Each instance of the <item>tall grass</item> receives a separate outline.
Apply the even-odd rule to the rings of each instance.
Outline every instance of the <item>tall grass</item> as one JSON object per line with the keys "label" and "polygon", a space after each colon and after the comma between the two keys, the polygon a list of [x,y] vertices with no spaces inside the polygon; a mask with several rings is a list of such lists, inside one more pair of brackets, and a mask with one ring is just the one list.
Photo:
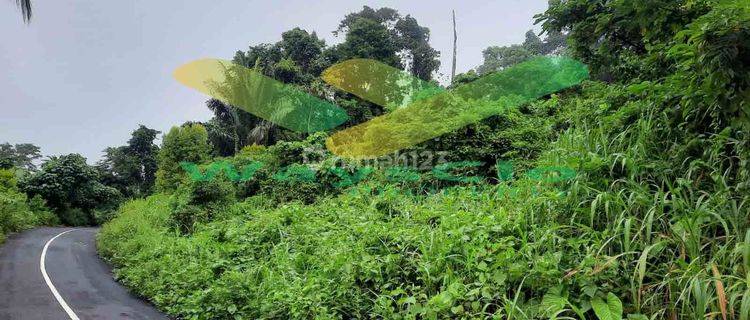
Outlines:
{"label": "tall grass", "polygon": [[749,194],[739,188],[723,147],[732,142],[720,136],[708,136],[695,143],[688,134],[674,128],[668,111],[636,96],[625,87],[588,83],[579,91],[560,98],[560,108],[569,113],[567,128],[537,161],[538,165],[574,167],[578,174],[574,181],[546,184],[523,178],[493,186],[484,184],[448,188],[431,195],[373,181],[357,185],[341,195],[306,205],[295,202],[269,207],[261,194],[220,208],[212,220],[197,224],[190,235],[182,235],[172,220],[172,196],[159,195],[123,206],[116,219],[104,227],[98,241],[101,254],[118,266],[117,277],[170,314],[187,319],[316,318],[378,318],[395,319],[478,318],[529,319],[602,318],[592,306],[603,301],[615,306],[621,301],[623,314],[633,319],[748,319],[750,282]]}

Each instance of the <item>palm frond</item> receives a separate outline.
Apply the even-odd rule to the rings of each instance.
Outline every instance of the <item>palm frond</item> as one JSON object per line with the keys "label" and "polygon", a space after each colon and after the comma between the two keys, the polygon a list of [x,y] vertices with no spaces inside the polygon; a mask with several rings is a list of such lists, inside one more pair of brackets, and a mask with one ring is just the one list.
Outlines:
{"label": "palm frond", "polygon": [[23,19],[25,23],[30,23],[30,21],[32,17],[32,8],[31,1],[29,0],[16,0],[16,4],[20,9],[21,10]]}

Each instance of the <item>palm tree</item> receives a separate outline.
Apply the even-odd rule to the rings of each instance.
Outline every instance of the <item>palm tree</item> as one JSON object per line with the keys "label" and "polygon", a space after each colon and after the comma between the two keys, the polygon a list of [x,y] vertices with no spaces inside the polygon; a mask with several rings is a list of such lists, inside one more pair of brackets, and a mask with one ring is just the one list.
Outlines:
{"label": "palm tree", "polygon": [[15,0],[16,4],[21,10],[22,15],[24,22],[28,24],[30,22],[32,15],[32,10],[31,1],[29,0]]}
{"label": "palm tree", "polygon": [[[239,134],[241,123],[239,115],[235,107],[225,104],[221,101],[213,98],[206,102],[207,107],[214,113],[218,127],[222,127],[227,131],[232,130],[229,132],[222,132],[224,136],[231,137],[234,147],[234,154],[238,153],[242,143]],[[230,129],[226,127],[232,127]]]}

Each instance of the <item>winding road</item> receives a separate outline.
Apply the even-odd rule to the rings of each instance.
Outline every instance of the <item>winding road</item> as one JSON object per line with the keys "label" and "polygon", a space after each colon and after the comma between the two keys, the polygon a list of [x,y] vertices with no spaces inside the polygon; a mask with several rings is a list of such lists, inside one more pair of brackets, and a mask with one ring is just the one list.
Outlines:
{"label": "winding road", "polygon": [[113,279],[110,267],[97,256],[95,245],[96,228],[40,228],[9,236],[0,248],[0,320],[41,320],[134,319],[169,319],[152,306],[134,296]]}

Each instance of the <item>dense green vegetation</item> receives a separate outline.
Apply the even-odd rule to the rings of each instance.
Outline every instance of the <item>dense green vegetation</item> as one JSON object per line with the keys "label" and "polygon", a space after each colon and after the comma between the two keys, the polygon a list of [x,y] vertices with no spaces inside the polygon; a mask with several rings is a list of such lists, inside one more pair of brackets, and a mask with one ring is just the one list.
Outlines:
{"label": "dense green vegetation", "polygon": [[25,194],[18,189],[17,180],[18,172],[13,169],[0,169],[0,244],[4,241],[5,237],[8,233],[20,231],[29,228],[40,225],[49,225],[59,223],[57,217],[47,208],[43,199],[38,196],[29,199]]}
{"label": "dense green vegetation", "polygon": [[[97,241],[101,255],[113,263],[119,280],[169,314],[183,319],[339,319],[362,318],[403,319],[750,319],[750,13],[747,1],[687,0],[615,1],[551,0],[549,10],[536,16],[546,32],[544,40],[530,32],[522,45],[487,48],[483,65],[456,77],[451,89],[540,55],[564,54],[588,64],[594,77],[588,82],[468,126],[402,152],[436,158],[434,151],[451,163],[415,168],[388,160],[384,166],[338,159],[324,148],[329,132],[306,134],[291,132],[215,99],[206,103],[215,116],[205,123],[186,123],[167,132],[159,149],[153,142],[158,132],[140,126],[126,146],[106,149],[106,158],[95,167],[76,154],[50,158],[37,170],[32,163],[39,151],[28,146],[4,146],[7,155],[0,158],[0,235],[43,223],[89,224],[108,220],[121,199],[128,199],[103,227]],[[348,127],[391,111],[326,85],[319,77],[328,66],[353,58],[374,58],[429,82],[438,65],[438,52],[429,46],[429,29],[391,9],[365,9],[345,16],[336,32],[344,42],[330,47],[315,34],[298,28],[282,33],[280,42],[253,46],[236,54],[233,61],[342,107],[349,115]]]}
{"label": "dense green vegetation", "polygon": [[[552,36],[569,38],[569,54],[589,64],[597,78],[577,88],[473,125],[420,146],[415,150],[450,150],[447,159],[455,161],[477,160],[486,164],[464,173],[482,177],[447,184],[432,173],[390,168],[343,185],[327,152],[310,163],[314,179],[280,179],[272,173],[284,168],[305,175],[298,164],[305,150],[316,149],[316,137],[296,142],[282,141],[268,148],[250,147],[225,160],[237,169],[257,161],[269,165],[254,172],[253,180],[236,182],[223,178],[196,182],[183,177],[175,193],[158,195],[124,205],[116,220],[106,225],[99,240],[101,252],[119,267],[117,277],[171,314],[190,319],[265,318],[494,318],[702,319],[706,318],[747,319],[750,315],[750,271],[748,114],[747,103],[750,92],[750,12],[745,4],[708,1],[599,2],[559,1],[538,17]],[[555,43],[528,36],[525,45],[487,49],[482,74],[558,49],[539,49],[542,44]],[[571,167],[579,173],[573,181],[535,180],[521,172],[535,166]],[[518,162],[515,179],[498,179],[494,163],[500,159]],[[456,78],[458,83],[472,82],[479,76],[471,72]],[[352,30],[379,20],[351,22]]]}
{"label": "dense green vegetation", "polygon": [[33,162],[41,156],[39,147],[29,144],[20,144],[12,145],[4,142],[0,147],[0,243],[2,243],[8,233],[15,232],[40,225],[58,223],[58,218],[49,211],[43,199],[39,196],[29,197],[20,190],[18,184],[18,179],[23,176],[30,170],[35,170],[36,166]]}
{"label": "dense green vegetation", "polygon": [[[42,158],[40,148],[31,144],[0,144],[0,169],[4,170],[4,192],[8,195],[5,215],[15,217],[0,221],[4,233],[15,231],[39,225],[52,225],[60,223],[73,226],[97,225],[109,220],[121,202],[127,199],[143,197],[152,194],[156,178],[158,146],[153,143],[159,132],[141,125],[134,132],[125,146],[105,148],[103,158],[94,166],[89,165],[84,157],[78,154],[70,154],[59,156],[51,156],[41,161],[41,166],[37,167],[35,162]],[[46,215],[41,219],[34,218],[38,214]],[[45,216],[51,211],[52,217]],[[21,204],[26,202],[26,208]]]}

